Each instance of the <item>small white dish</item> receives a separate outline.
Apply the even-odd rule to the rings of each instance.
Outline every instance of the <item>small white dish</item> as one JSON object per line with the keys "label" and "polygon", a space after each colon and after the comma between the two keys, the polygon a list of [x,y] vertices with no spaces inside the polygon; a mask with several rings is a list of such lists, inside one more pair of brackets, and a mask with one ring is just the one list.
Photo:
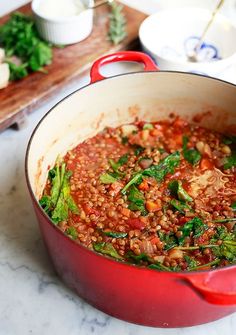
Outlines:
{"label": "small white dish", "polygon": [[[60,44],[64,45],[73,44],[79,42],[83,40],[89,36],[92,30],[93,26],[93,9],[86,9],[76,15],[66,16],[51,16],[41,12],[40,9],[40,5],[47,0],[32,0],[32,9],[35,19],[37,28],[41,37],[47,41],[56,44]],[[85,8],[93,7],[94,3],[94,0],[81,0]]]}
{"label": "small white dish", "polygon": [[188,53],[190,55],[211,16],[211,11],[205,9],[188,7],[188,8],[169,9],[160,11],[150,16],[144,20],[140,27],[139,36],[143,49],[156,61],[161,70],[177,70],[187,72],[194,72],[213,76],[217,76],[226,68],[230,65],[236,62],[236,26],[228,19],[221,14],[217,14],[206,36],[199,52],[199,62],[190,62],[187,57]]}

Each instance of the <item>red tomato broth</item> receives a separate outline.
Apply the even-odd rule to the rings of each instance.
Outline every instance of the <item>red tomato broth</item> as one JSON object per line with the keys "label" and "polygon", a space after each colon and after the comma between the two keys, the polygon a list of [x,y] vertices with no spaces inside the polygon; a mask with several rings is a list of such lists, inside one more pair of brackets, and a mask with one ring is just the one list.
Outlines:
{"label": "red tomato broth", "polygon": [[[69,179],[70,194],[78,210],[73,212],[69,207],[67,219],[54,221],[62,231],[80,243],[91,249],[119,260],[166,271],[188,271],[227,265],[235,262],[236,258],[235,217],[234,204],[236,200],[235,165],[226,169],[225,165],[233,154],[234,144],[225,144],[224,135],[201,127],[192,125],[177,117],[173,120],[150,123],[142,121],[116,128],[107,128],[102,132],[80,144],[66,154],[62,160],[66,166],[66,170],[71,170],[72,174]],[[176,156],[176,166],[165,171],[166,166],[160,170],[167,172],[161,178],[159,170],[157,177],[151,175],[155,167],[169,159]],[[50,198],[54,182],[49,178],[43,194]],[[125,190],[129,182],[140,175],[140,179]],[[178,186],[178,192],[171,189],[171,182]],[[184,150],[184,138],[188,139]],[[48,212],[49,216],[54,212],[50,208]],[[119,163],[123,156],[123,164]],[[105,183],[102,177],[108,179]],[[179,210],[179,205],[185,207]],[[188,154],[192,157],[189,161]]]}

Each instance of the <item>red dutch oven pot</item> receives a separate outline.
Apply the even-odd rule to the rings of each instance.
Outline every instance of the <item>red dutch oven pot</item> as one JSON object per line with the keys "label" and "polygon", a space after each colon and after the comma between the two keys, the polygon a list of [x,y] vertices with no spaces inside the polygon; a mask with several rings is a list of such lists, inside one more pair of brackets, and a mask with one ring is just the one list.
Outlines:
{"label": "red dutch oven pot", "polygon": [[[136,52],[121,52],[103,57],[95,62],[91,70],[91,84],[73,93],[51,109],[38,124],[31,137],[26,154],[26,174],[27,182],[43,238],[56,271],[66,284],[92,305],[108,314],[126,321],[149,326],[168,327],[181,327],[201,324],[221,318],[236,311],[236,265],[213,270],[193,272],[161,272],[119,262],[91,251],[67,237],[54,225],[38,204],[39,199],[45,184],[49,167],[54,164],[58,154],[63,155],[70,149],[85,139],[94,135],[106,126],[116,126],[133,121],[137,117],[150,121],[167,118],[169,114],[175,112],[186,119],[215,130],[232,131],[236,130],[236,86],[219,80],[194,74],[160,71],[147,55]],[[120,75],[105,79],[100,73],[101,65],[119,61],[129,61],[142,62],[145,71]]]}

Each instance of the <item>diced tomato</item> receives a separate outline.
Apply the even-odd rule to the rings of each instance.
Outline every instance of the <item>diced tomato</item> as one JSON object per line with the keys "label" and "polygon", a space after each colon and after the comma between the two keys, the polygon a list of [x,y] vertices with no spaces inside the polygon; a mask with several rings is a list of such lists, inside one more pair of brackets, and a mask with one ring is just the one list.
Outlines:
{"label": "diced tomato", "polygon": [[101,215],[99,214],[101,213],[97,210],[93,208],[86,204],[83,204],[82,206],[84,210],[84,212],[88,215],[95,214],[97,216]]}
{"label": "diced tomato", "polygon": [[71,215],[69,215],[71,219],[72,219],[74,223],[79,223],[81,220],[80,215],[75,214],[71,213],[69,214]]}
{"label": "diced tomato", "polygon": [[138,229],[143,230],[145,227],[145,223],[140,220],[141,219],[135,218],[131,218],[127,220],[127,222],[130,226],[131,227],[134,229]]}
{"label": "diced tomato", "polygon": [[142,140],[146,141],[148,139],[149,135],[149,131],[147,128],[146,130],[142,130],[140,134],[142,139]]}
{"label": "diced tomato", "polygon": [[161,242],[160,239],[161,238],[158,238],[157,236],[153,238],[149,241],[154,245]]}
{"label": "diced tomato", "polygon": [[157,211],[161,209],[161,200],[158,199],[156,202],[150,201],[151,200],[146,201],[145,208],[146,206],[146,208],[149,212],[153,212]]}
{"label": "diced tomato", "polygon": [[183,140],[182,142],[183,138],[183,134],[182,133],[178,133],[174,135],[174,137],[175,141],[178,146],[182,146],[183,144]]}
{"label": "diced tomato", "polygon": [[139,184],[138,188],[143,191],[147,191],[149,188],[149,187],[148,183],[146,179],[144,179],[140,185]]}
{"label": "diced tomato", "polygon": [[74,171],[76,168],[76,161],[74,160],[70,161],[70,160],[66,162],[66,168],[71,171]]}
{"label": "diced tomato", "polygon": [[178,117],[177,117],[174,122],[173,125],[174,127],[181,128],[185,127],[188,123],[186,123],[188,122],[184,120]]}
{"label": "diced tomato", "polygon": [[168,127],[168,125],[166,124],[155,123],[154,125],[155,129],[160,130],[158,131],[164,132]]}
{"label": "diced tomato", "polygon": [[200,162],[200,166],[201,170],[212,170],[214,166],[211,160],[210,160],[206,158],[202,158]]}
{"label": "diced tomato", "polygon": [[121,213],[123,215],[127,217],[130,217],[131,211],[127,208],[122,208]]}
{"label": "diced tomato", "polygon": [[179,220],[180,225],[184,225],[187,221],[191,220],[191,218],[185,217],[181,217]]}
{"label": "diced tomato", "polygon": [[114,192],[116,194],[118,194],[123,187],[123,185],[122,184],[118,182],[115,182],[111,184],[110,187]]}
{"label": "diced tomato", "polygon": [[162,136],[163,134],[164,133],[160,130],[155,128],[155,129],[150,130],[150,135],[154,137]]}

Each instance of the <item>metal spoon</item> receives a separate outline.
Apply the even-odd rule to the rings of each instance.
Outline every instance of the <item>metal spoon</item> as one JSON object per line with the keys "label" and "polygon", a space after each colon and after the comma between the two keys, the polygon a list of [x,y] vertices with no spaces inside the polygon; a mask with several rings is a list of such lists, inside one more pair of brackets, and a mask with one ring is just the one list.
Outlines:
{"label": "metal spoon", "polygon": [[194,46],[193,53],[190,55],[188,55],[188,61],[192,62],[196,62],[198,61],[197,57],[198,51],[201,46],[203,42],[203,40],[209,28],[214,20],[215,17],[219,10],[222,6],[225,0],[220,0],[219,2],[213,11],[211,17],[204,30],[198,42],[195,47]]}

